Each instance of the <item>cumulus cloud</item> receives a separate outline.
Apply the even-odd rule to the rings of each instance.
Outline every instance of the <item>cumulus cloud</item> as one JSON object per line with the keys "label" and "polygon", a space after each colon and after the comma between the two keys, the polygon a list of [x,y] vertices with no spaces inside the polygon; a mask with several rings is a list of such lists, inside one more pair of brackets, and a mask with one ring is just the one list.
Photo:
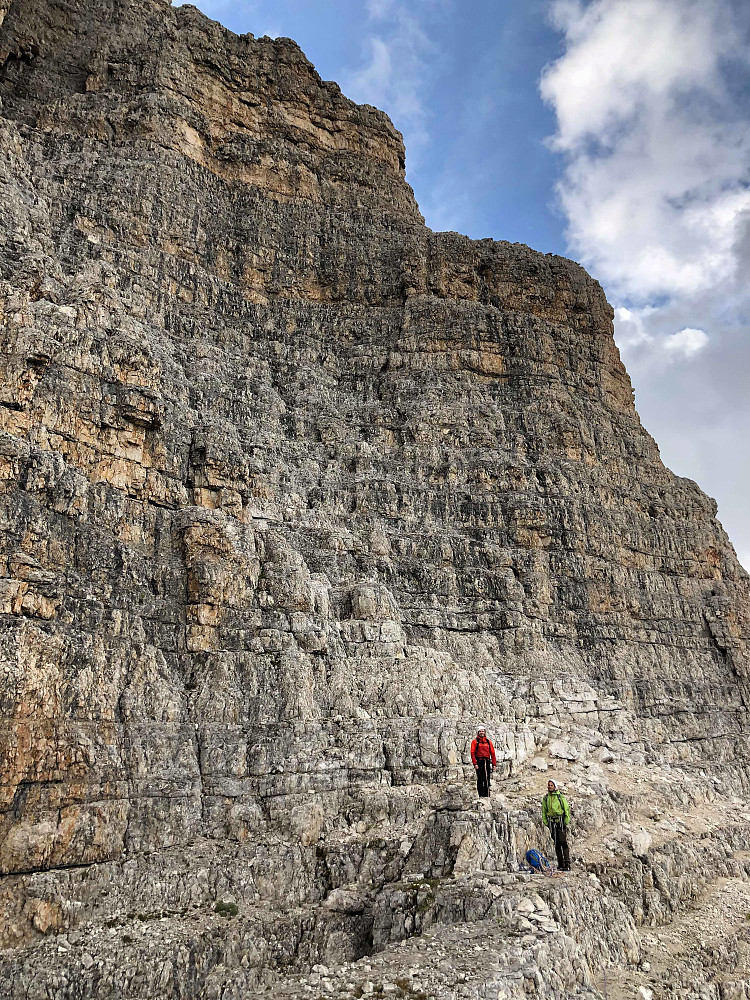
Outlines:
{"label": "cumulus cloud", "polygon": [[750,18],[742,0],[553,0],[551,17],[564,42],[564,54],[543,72],[540,92],[556,113],[557,129],[550,142],[564,163],[556,195],[567,220],[570,251],[600,279],[616,307],[615,335],[635,385],[640,415],[662,446],[662,455],[677,472],[694,476],[707,491],[714,493],[746,563],[750,554],[750,528],[743,508],[750,484],[750,463],[744,438],[749,414],[746,372],[750,363],[750,294],[744,284],[750,255],[750,122],[746,101],[750,83]]}
{"label": "cumulus cloud", "polygon": [[614,294],[643,302],[654,296],[692,293],[724,281],[737,270],[736,248],[747,224],[750,207],[750,123],[733,100],[727,83],[725,54],[737,50],[737,30],[723,3],[707,0],[596,0],[588,4],[561,0],[553,7],[555,23],[564,35],[568,51],[545,72],[541,82],[542,97],[554,107],[558,126],[552,145],[567,156],[567,166],[558,192],[569,223],[570,247],[600,275]]}
{"label": "cumulus cloud", "polygon": [[704,330],[689,328],[684,329],[666,338],[664,344],[665,351],[675,354],[680,354],[687,358],[696,354],[704,348],[708,342],[708,338]]}
{"label": "cumulus cloud", "polygon": [[620,346],[635,347],[640,345],[653,343],[654,338],[647,330],[647,319],[654,310],[648,307],[638,310],[622,306],[615,309],[615,319],[619,335],[618,340]]}
{"label": "cumulus cloud", "polygon": [[630,309],[626,307],[618,307],[614,310],[618,344],[623,352],[632,353],[635,348],[648,348],[654,361],[654,356],[663,351],[663,361],[667,363],[678,358],[687,359],[701,352],[709,343],[709,336],[701,329],[686,327],[676,332],[659,338],[649,330],[650,320],[660,314],[660,310],[648,306],[640,309]]}

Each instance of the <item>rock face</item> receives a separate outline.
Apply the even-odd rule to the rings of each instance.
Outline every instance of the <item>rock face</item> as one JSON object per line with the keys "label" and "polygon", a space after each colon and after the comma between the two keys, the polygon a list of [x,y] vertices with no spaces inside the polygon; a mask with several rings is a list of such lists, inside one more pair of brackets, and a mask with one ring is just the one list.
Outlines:
{"label": "rock face", "polygon": [[[608,965],[639,972],[642,925],[663,926],[720,876],[742,888],[749,842],[737,798],[748,792],[748,579],[699,487],[668,472],[639,421],[602,290],[577,264],[516,245],[428,231],[404,177],[403,141],[383,112],[347,101],[335,84],[322,81],[293,41],[233,35],[192,8],[147,0],[0,0],[0,371],[0,949],[9,998],[244,998],[267,988],[283,996],[406,996],[591,995]],[[529,843],[547,848],[538,815],[549,766],[575,799],[576,841],[589,870],[541,887],[514,869]],[[475,800],[467,748],[478,721],[487,724],[501,758],[490,803]],[[707,954],[685,988],[717,996],[715,980],[734,961],[734,997],[748,995],[744,951],[734,943]],[[660,990],[678,996],[683,985],[667,968]]]}

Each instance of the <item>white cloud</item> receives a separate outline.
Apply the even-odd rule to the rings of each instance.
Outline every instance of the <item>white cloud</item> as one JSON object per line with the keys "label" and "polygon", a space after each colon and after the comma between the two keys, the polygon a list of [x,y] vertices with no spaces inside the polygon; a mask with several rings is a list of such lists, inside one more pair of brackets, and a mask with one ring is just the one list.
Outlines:
{"label": "white cloud", "polygon": [[559,0],[551,9],[566,42],[566,53],[546,70],[540,82],[542,97],[554,107],[558,127],[551,144],[566,156],[567,163],[558,193],[568,221],[571,250],[604,281],[615,295],[645,304],[654,296],[685,294],[712,287],[736,270],[736,248],[750,211],[750,124],[727,97],[724,60],[728,52],[737,52],[737,34],[723,3],[713,0],[595,0],[588,4]]}
{"label": "white cloud", "polygon": [[646,330],[646,323],[649,316],[654,310],[650,306],[640,310],[617,307],[615,311],[615,322],[618,335],[617,342],[621,349],[632,348],[640,345],[653,343],[653,336]]}
{"label": "white cloud", "polygon": [[541,83],[544,97],[554,103],[559,122],[556,144],[560,149],[572,149],[592,134],[599,141],[611,141],[620,130],[623,118],[656,98],[669,101],[677,89],[688,89],[697,82],[704,85],[713,83],[719,53],[704,41],[715,33],[711,2],[701,4],[685,0],[599,0],[591,4],[559,2],[553,7],[553,21],[566,37],[568,48],[565,56],[546,70]]}
{"label": "white cloud", "polygon": [[693,477],[719,500],[719,513],[745,558],[750,550],[750,526],[746,498],[750,492],[750,458],[745,439],[750,413],[747,372],[750,367],[750,294],[745,279],[750,261],[750,121],[745,100],[750,84],[750,19],[740,0],[552,0],[552,22],[563,35],[564,53],[543,73],[539,90],[556,114],[557,129],[549,144],[564,158],[557,194],[567,220],[570,251],[601,280],[615,304],[615,336],[635,386],[639,413],[660,444],[664,460],[680,474]]}
{"label": "white cloud", "polygon": [[701,351],[708,343],[709,338],[703,330],[686,327],[680,331],[666,338],[664,342],[664,348],[669,352],[677,354],[681,354],[685,357],[689,357]]}
{"label": "white cloud", "polygon": [[620,306],[615,308],[615,326],[617,343],[626,360],[633,361],[636,367],[639,361],[647,360],[652,370],[661,368],[676,361],[683,361],[693,358],[709,344],[709,338],[704,330],[691,327],[684,327],[676,332],[665,334],[659,330],[669,325],[669,318],[664,315],[664,310],[649,306],[638,309]]}

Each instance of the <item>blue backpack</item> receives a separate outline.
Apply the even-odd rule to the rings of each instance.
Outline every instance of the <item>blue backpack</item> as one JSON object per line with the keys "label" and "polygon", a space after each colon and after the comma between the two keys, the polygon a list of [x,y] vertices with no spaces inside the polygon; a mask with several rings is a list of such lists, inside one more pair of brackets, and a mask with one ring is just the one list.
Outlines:
{"label": "blue backpack", "polygon": [[532,868],[534,872],[541,873],[549,873],[552,871],[550,863],[547,858],[535,849],[529,849],[526,853],[525,858],[528,865]]}

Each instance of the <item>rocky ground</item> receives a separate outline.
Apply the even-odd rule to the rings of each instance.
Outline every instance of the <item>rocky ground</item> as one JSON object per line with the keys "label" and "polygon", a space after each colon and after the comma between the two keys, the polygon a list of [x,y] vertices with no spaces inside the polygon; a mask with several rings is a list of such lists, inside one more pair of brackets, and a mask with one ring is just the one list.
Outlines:
{"label": "rocky ground", "polygon": [[[27,984],[23,997],[132,996],[171,997],[185,994],[224,1000],[254,996],[336,998],[380,996],[478,1000],[535,994],[544,997],[598,996],[607,1000],[744,996],[748,979],[746,947],[750,912],[750,856],[744,800],[725,796],[698,774],[690,780],[673,768],[644,768],[630,759],[626,747],[599,747],[599,760],[580,763],[547,753],[508,778],[496,780],[490,801],[476,799],[470,780],[441,789],[417,825],[433,832],[411,843],[412,830],[393,816],[332,832],[323,850],[349,868],[350,882],[342,869],[318,903],[285,907],[283,886],[255,883],[251,891],[230,865],[217,879],[215,846],[204,845],[202,873],[194,855],[190,871],[175,871],[181,858],[153,856],[150,883],[125,894],[132,912],[117,909],[124,893],[115,887],[133,861],[106,872],[88,871],[83,881],[104,881],[86,900],[89,909],[106,906],[112,886],[115,906],[66,932],[54,923],[76,901],[58,897],[45,899],[45,877],[40,874],[28,883],[38,902],[32,918],[47,942],[4,954],[5,965]],[[538,804],[551,773],[573,800],[573,871],[546,876],[527,874],[520,864],[527,846],[551,847],[538,823]],[[363,863],[362,844],[373,846],[381,861]],[[251,851],[239,852],[234,861],[247,865]],[[557,741],[556,753],[574,753],[569,745]],[[62,959],[69,973],[49,973]],[[422,796],[422,790],[404,788],[406,798]],[[447,818],[447,839],[435,831]],[[76,874],[71,872],[70,897],[76,892]],[[284,864],[280,843],[275,845],[280,864]]]}

